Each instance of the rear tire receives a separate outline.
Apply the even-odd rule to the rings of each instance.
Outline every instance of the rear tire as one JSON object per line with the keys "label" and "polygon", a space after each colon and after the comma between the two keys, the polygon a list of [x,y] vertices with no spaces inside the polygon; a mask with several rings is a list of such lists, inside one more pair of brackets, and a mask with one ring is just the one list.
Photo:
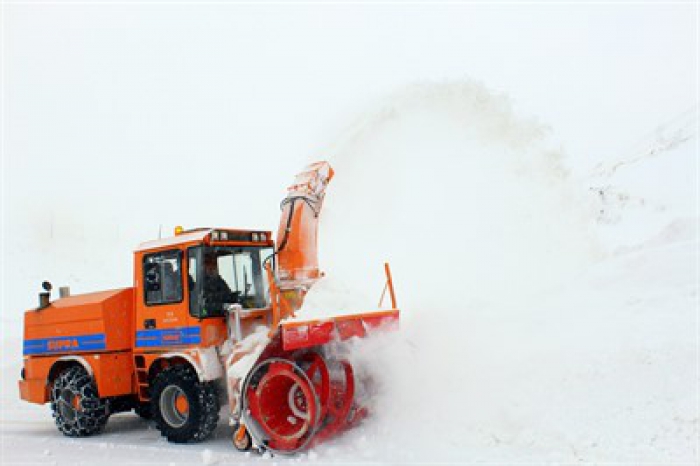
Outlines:
{"label": "rear tire", "polygon": [[189,366],[180,365],[166,368],[156,376],[152,383],[151,398],[151,410],[156,426],[163,436],[173,443],[201,442],[209,437],[217,425],[219,416],[219,404],[216,387],[210,382],[200,382],[195,372]]}
{"label": "rear tire", "polygon": [[99,398],[94,381],[83,367],[73,366],[62,371],[53,382],[50,395],[52,413],[59,431],[70,437],[85,437],[99,433],[104,427],[109,417],[108,402],[104,399]]}

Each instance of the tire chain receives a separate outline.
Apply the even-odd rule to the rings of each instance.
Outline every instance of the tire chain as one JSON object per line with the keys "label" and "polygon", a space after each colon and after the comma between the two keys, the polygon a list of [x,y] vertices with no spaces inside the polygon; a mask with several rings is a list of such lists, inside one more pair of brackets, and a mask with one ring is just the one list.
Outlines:
{"label": "tire chain", "polygon": [[[74,366],[62,371],[54,382],[51,389],[51,409],[58,429],[65,435],[71,437],[83,437],[97,434],[104,428],[109,416],[108,404],[106,400],[100,399],[93,380],[82,367]],[[80,397],[80,409],[75,410],[75,416],[73,420],[65,419],[59,407],[59,402],[62,392],[67,389]]]}

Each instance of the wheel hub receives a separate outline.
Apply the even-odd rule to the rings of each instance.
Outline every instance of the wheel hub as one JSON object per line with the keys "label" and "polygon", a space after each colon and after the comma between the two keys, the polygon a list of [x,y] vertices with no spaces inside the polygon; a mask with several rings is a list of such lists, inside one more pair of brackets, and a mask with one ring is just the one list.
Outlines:
{"label": "wheel hub", "polygon": [[189,415],[189,403],[186,395],[182,389],[175,385],[170,385],[163,390],[159,402],[159,406],[164,420],[171,426],[175,428],[181,427],[187,422]]}
{"label": "wheel hub", "polygon": [[66,388],[66,389],[61,390],[58,401],[58,408],[62,416],[68,423],[74,423],[77,416],[77,412],[81,410],[80,396],[76,394],[70,389]]}

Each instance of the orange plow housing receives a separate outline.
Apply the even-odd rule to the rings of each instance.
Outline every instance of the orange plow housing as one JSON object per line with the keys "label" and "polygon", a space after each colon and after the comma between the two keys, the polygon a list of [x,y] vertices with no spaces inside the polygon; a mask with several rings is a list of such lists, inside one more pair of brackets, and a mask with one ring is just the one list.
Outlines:
{"label": "orange plow housing", "polygon": [[387,330],[398,323],[398,310],[338,317],[327,320],[285,323],[276,332],[242,385],[242,424],[246,426],[257,447],[279,453],[293,453],[315,445],[353,426],[369,413],[358,395],[364,382],[358,378],[352,365],[343,355],[348,350],[343,348],[343,343],[353,338],[361,338],[374,330]]}
{"label": "orange plow housing", "polygon": [[299,310],[310,287],[322,277],[317,262],[317,228],[326,187],[335,173],[326,161],[311,165],[297,177],[282,205],[282,212],[278,236],[278,274],[274,275],[271,267],[267,269],[270,275],[273,319],[269,339],[255,363],[243,379],[237,371],[230,381],[239,405],[234,411],[234,422],[238,427],[234,436],[234,445],[241,441],[244,434],[249,436],[249,443],[260,449],[281,453],[293,453],[315,445],[353,426],[369,413],[357,395],[362,387],[353,367],[343,355],[343,344],[355,338],[362,338],[375,331],[394,329],[398,326],[399,317],[389,265],[385,264],[386,280],[385,291],[389,289],[392,309],[309,321],[288,320]]}

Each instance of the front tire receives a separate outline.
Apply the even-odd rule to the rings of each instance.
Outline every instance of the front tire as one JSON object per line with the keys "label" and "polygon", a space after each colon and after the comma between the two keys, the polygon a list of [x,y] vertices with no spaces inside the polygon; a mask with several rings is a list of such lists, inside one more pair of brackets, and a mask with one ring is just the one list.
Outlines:
{"label": "front tire", "polygon": [[51,407],[58,430],[68,437],[85,437],[99,433],[104,428],[109,416],[108,404],[106,400],[99,398],[95,384],[93,380],[83,367],[75,366],[64,369],[53,382],[50,395]]}
{"label": "front tire", "polygon": [[175,443],[199,442],[209,437],[217,425],[219,416],[219,404],[216,388],[212,382],[200,382],[195,372],[189,367],[182,365],[166,368],[156,376],[152,383],[151,398],[151,410],[157,428],[168,441]]}

